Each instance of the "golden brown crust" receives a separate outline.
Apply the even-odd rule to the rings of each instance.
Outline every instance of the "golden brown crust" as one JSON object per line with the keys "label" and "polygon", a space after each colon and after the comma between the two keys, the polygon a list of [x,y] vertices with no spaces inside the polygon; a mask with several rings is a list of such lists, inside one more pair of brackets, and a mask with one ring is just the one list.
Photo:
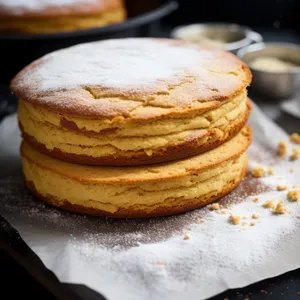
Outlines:
{"label": "golden brown crust", "polygon": [[[71,116],[90,117],[97,119],[112,119],[120,117],[126,119],[159,119],[167,117],[195,115],[216,108],[242,93],[251,82],[252,76],[248,66],[234,55],[219,49],[203,46],[199,46],[181,41],[164,39],[129,39],[119,40],[102,41],[73,47],[50,54],[34,62],[18,73],[11,83],[12,92],[21,99],[57,112]],[[43,89],[44,80],[49,77],[34,77],[46,63],[52,64],[52,59],[68,55],[68,51],[78,52],[82,55],[88,51],[94,52],[98,49],[106,49],[107,45],[112,48],[111,43],[115,43],[115,50],[121,45],[125,50],[121,53],[129,53],[125,60],[135,55],[129,51],[137,51],[140,56],[144,51],[133,48],[132,43],[148,49],[150,44],[161,47],[169,47],[170,51],[181,49],[185,51],[196,51],[195,57],[199,60],[196,62],[197,69],[191,60],[188,67],[181,69],[171,76],[153,83],[138,84],[134,82],[121,86],[114,86],[106,85],[106,81],[93,85],[83,81],[90,76],[78,76],[83,79],[79,86],[71,87],[62,80],[56,79],[62,86],[51,90]],[[107,57],[109,68],[108,75],[117,71],[118,67]],[[171,74],[175,68],[170,67],[168,62],[166,67]],[[65,76],[61,74],[68,71],[68,66],[59,74]],[[120,73],[120,79],[124,78],[123,69]],[[152,61],[152,53],[146,60]],[[89,65],[93,66],[92,61],[88,61]],[[110,55],[112,60],[114,55]],[[165,57],[161,57],[162,62]],[[103,70],[98,70],[99,74]],[[116,77],[112,76],[109,80]],[[171,62],[173,64],[176,59]]]}
{"label": "golden brown crust", "polygon": [[[49,18],[59,18],[63,16],[76,16],[95,15],[112,10],[123,7],[123,0],[95,0],[94,2],[82,0],[82,3],[79,2],[67,5],[51,6],[39,9],[34,9],[34,10],[29,7],[13,9],[8,6],[0,6],[0,21],[6,19],[14,20],[27,19],[43,19],[47,20]],[[23,1],[26,3],[26,0]]]}
{"label": "golden brown crust", "polygon": [[247,165],[245,165],[243,170],[241,170],[241,175],[231,182],[227,183],[227,185],[223,187],[222,191],[220,193],[212,195],[206,195],[206,196],[194,199],[169,199],[164,202],[164,207],[159,207],[154,210],[150,213],[141,210],[137,210],[133,207],[130,209],[120,209],[114,213],[110,213],[106,211],[89,208],[78,205],[74,205],[68,202],[67,200],[62,203],[60,203],[50,196],[45,197],[39,194],[34,186],[33,182],[26,182],[27,187],[30,189],[34,195],[48,204],[59,208],[65,210],[75,213],[96,216],[115,218],[149,218],[154,217],[167,216],[181,213],[200,208],[209,204],[221,198],[229,193],[238,186],[245,176],[247,169]]}
{"label": "golden brown crust", "polygon": [[[22,134],[22,136],[32,147],[45,154],[67,162],[88,165],[117,166],[130,166],[147,165],[171,161],[189,157],[200,154],[213,149],[219,146],[227,141],[237,134],[244,127],[248,120],[251,110],[251,103],[248,99],[247,104],[247,110],[242,120],[237,120],[232,123],[225,134],[222,139],[210,141],[202,145],[198,145],[199,141],[203,136],[184,142],[179,145],[171,146],[163,150],[159,149],[153,152],[151,156],[149,156],[143,151],[121,151],[113,156],[95,157],[84,155],[78,155],[64,152],[55,147],[52,151],[47,149],[44,145],[36,141],[36,139],[26,134],[21,124],[19,124]],[[208,135],[213,135],[213,130],[208,131]]]}

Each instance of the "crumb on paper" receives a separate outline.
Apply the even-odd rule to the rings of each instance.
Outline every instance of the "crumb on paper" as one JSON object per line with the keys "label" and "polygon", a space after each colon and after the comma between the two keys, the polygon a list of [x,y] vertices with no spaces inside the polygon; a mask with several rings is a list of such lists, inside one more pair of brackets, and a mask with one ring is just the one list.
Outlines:
{"label": "crumb on paper", "polygon": [[268,200],[264,202],[263,205],[264,208],[272,208],[273,210],[274,206],[274,202],[272,200]]}
{"label": "crumb on paper", "polygon": [[252,217],[252,219],[259,219],[259,216],[257,214],[253,214]]}
{"label": "crumb on paper", "polygon": [[300,219],[300,215],[298,215],[297,218]]}
{"label": "crumb on paper", "polygon": [[265,169],[262,167],[257,167],[253,169],[251,173],[253,177],[258,178],[260,178],[265,176]]}
{"label": "crumb on paper", "polygon": [[247,222],[244,222],[240,225],[245,226],[247,225]]}
{"label": "crumb on paper", "polygon": [[255,222],[250,222],[250,226],[255,226]]}
{"label": "crumb on paper", "polygon": [[259,200],[258,196],[257,198],[256,196],[253,200],[254,203],[258,202]]}
{"label": "crumb on paper", "polygon": [[273,168],[269,168],[268,171],[268,175],[275,175],[275,172]]}
{"label": "crumb on paper", "polygon": [[213,235],[210,237],[214,238],[216,236]]}
{"label": "crumb on paper", "polygon": [[285,185],[277,185],[277,189],[278,191],[282,191],[287,189],[287,186]]}
{"label": "crumb on paper", "polygon": [[239,216],[230,215],[230,217],[229,217],[231,222],[232,222],[233,225],[238,225],[240,223],[241,217]]}
{"label": "crumb on paper", "polygon": [[300,199],[300,190],[290,190],[287,195],[287,199],[290,201],[299,201]]}
{"label": "crumb on paper", "polygon": [[290,157],[291,160],[295,160],[299,159],[300,155],[300,150],[297,148],[295,146],[292,150],[292,155]]}
{"label": "crumb on paper", "polygon": [[160,260],[158,260],[157,263],[161,265],[165,264],[164,263],[164,261]]}
{"label": "crumb on paper", "polygon": [[222,209],[221,212],[221,214],[226,214],[228,212],[224,209]]}
{"label": "crumb on paper", "polygon": [[281,156],[285,156],[287,153],[287,149],[288,151],[287,147],[287,143],[285,141],[281,141],[278,145],[278,152]]}
{"label": "crumb on paper", "polygon": [[290,135],[290,138],[291,142],[298,144],[300,144],[300,134],[296,133],[294,133]]}
{"label": "crumb on paper", "polygon": [[246,220],[248,218],[245,216],[241,218],[244,220]]}
{"label": "crumb on paper", "polygon": [[273,213],[276,214],[285,214],[286,212],[286,208],[283,201],[282,200],[278,202],[276,206],[273,210]]}
{"label": "crumb on paper", "polygon": [[294,172],[294,168],[290,168],[289,172],[290,171],[292,174]]}
{"label": "crumb on paper", "polygon": [[184,240],[190,240],[191,238],[190,234],[188,233],[186,233],[184,237]]}
{"label": "crumb on paper", "polygon": [[219,204],[218,203],[214,203],[210,205],[210,210],[219,210],[220,208]]}

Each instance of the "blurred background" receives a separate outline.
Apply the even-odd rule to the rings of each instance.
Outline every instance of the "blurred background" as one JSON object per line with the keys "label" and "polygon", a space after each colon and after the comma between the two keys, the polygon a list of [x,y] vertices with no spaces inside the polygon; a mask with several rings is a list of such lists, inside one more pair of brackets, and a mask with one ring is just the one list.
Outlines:
{"label": "blurred background", "polygon": [[[211,0],[207,1],[195,0],[178,0],[180,7],[176,12],[166,19],[166,24],[173,25],[196,22],[223,22],[236,23],[246,25],[253,27],[262,27],[276,29],[284,28],[293,29],[300,32],[300,0]],[[148,2],[144,0],[139,2]]]}

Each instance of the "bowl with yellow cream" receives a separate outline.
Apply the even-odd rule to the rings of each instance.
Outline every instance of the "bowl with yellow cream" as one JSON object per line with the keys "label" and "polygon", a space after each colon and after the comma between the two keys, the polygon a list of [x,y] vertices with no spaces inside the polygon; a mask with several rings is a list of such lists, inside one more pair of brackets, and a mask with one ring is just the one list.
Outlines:
{"label": "bowl with yellow cream", "polygon": [[248,64],[251,69],[253,76],[252,89],[256,92],[258,92],[273,98],[288,98],[294,95],[300,87],[300,45],[288,43],[258,43],[241,49],[237,54],[242,60]]}

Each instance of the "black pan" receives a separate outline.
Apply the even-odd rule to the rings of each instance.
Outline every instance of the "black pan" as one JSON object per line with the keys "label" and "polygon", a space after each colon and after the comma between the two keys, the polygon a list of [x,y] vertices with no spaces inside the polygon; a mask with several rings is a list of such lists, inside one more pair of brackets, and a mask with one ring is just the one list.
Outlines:
{"label": "black pan", "polygon": [[0,34],[0,54],[2,59],[8,63],[2,64],[0,75],[0,83],[4,84],[8,84],[11,78],[21,69],[29,63],[45,54],[55,50],[71,46],[80,43],[105,39],[127,37],[137,37],[156,36],[159,32],[160,20],[170,14],[177,9],[178,5],[176,1],[168,1],[164,4],[158,7],[154,7],[149,11],[132,17],[132,12],[128,11],[129,19],[124,22],[117,24],[85,30],[81,30],[73,32],[44,34]]}

